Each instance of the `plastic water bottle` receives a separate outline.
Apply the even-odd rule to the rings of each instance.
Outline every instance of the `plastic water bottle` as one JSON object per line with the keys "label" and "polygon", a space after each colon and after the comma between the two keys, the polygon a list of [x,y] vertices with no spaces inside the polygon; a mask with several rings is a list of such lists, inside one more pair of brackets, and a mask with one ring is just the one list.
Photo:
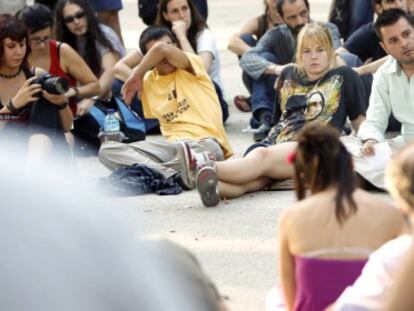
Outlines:
{"label": "plastic water bottle", "polygon": [[108,141],[120,141],[120,123],[118,119],[115,114],[115,110],[113,109],[108,109],[104,124],[105,140]]}

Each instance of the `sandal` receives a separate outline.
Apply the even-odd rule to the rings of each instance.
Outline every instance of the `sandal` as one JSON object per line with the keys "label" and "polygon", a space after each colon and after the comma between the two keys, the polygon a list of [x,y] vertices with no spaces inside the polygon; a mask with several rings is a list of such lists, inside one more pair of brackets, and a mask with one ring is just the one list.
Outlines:
{"label": "sandal", "polygon": [[241,111],[243,112],[247,112],[251,111],[251,108],[250,97],[247,97],[242,95],[239,95],[235,96],[233,101],[235,106]]}

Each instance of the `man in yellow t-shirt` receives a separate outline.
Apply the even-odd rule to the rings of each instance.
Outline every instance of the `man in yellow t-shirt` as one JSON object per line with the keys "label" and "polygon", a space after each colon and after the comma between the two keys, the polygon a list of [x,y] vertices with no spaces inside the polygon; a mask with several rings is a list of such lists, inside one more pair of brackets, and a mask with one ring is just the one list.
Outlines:
{"label": "man in yellow t-shirt", "polygon": [[[99,160],[110,169],[129,166],[138,162],[162,174],[167,178],[177,174],[180,170],[182,158],[179,154],[182,149],[180,143],[185,142],[192,150],[203,155],[205,159],[223,160],[232,154],[232,150],[229,144],[222,121],[222,116],[219,101],[213,84],[204,68],[201,58],[196,55],[185,53],[175,46],[175,38],[166,27],[158,26],[150,26],[142,33],[139,44],[144,56],[139,65],[135,67],[131,75],[126,81],[122,90],[125,102],[129,104],[137,92],[142,101],[145,118],[158,118],[162,135],[168,140],[164,141],[140,141],[127,144],[111,141],[103,143],[99,151]],[[194,188],[194,181],[182,176],[184,185],[188,188]]]}

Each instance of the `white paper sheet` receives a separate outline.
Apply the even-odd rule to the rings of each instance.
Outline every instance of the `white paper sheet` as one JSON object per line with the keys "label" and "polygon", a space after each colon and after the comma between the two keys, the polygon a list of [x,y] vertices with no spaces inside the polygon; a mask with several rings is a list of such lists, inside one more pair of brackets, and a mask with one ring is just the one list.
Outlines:
{"label": "white paper sheet", "polygon": [[370,165],[372,170],[384,170],[391,159],[392,151],[388,143],[386,142],[382,142],[384,143],[378,143],[374,145],[375,147],[375,155],[371,157],[370,161]]}

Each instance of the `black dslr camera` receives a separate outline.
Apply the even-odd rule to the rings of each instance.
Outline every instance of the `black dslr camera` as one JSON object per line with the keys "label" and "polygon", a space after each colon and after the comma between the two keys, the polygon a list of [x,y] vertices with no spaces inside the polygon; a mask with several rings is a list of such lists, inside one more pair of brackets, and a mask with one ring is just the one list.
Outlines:
{"label": "black dslr camera", "polygon": [[42,89],[51,94],[61,95],[66,93],[69,89],[69,82],[65,78],[59,77],[54,77],[52,76],[48,73],[44,73],[41,75],[33,80],[31,84],[37,83],[41,85]]}

